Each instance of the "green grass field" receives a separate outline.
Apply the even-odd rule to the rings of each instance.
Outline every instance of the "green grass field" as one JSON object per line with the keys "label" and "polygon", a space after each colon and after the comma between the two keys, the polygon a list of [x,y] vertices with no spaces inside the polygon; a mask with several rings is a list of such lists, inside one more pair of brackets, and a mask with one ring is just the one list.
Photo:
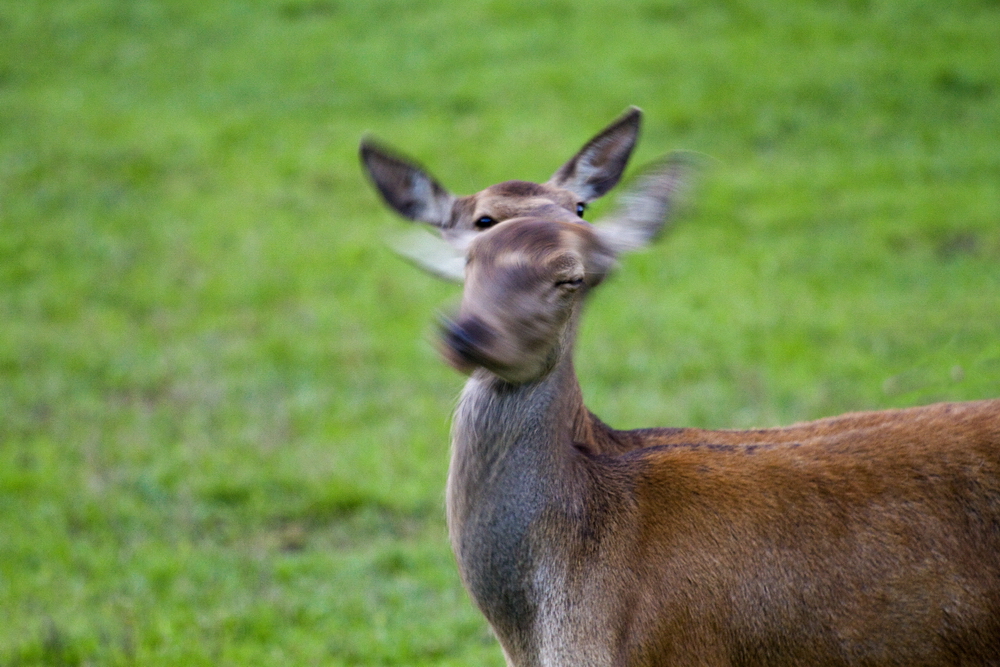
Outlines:
{"label": "green grass field", "polygon": [[646,123],[635,166],[675,148],[702,152],[709,166],[686,213],[655,248],[630,258],[589,304],[577,364],[588,405],[613,426],[767,426],[855,410],[999,396],[1000,390],[1000,6],[996,0],[701,1],[481,0],[459,3],[327,0],[0,0],[0,665],[503,665],[499,648],[458,583],[442,519],[449,414],[463,379],[440,363],[429,341],[436,311],[455,303],[458,287],[438,283],[393,256],[384,243],[408,227],[384,209],[357,167],[357,142],[366,131],[422,160],[447,186],[464,195],[506,178],[542,180],[630,103],[645,108]]}

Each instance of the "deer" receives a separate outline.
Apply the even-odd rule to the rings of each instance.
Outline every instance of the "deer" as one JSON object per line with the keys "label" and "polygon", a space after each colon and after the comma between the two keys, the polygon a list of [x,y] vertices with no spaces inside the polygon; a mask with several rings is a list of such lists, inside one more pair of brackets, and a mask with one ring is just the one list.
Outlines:
{"label": "deer", "polygon": [[[704,666],[791,666],[1000,665],[1000,399],[848,414],[785,427],[749,431],[665,428],[620,431],[604,424],[586,408],[572,358],[586,297],[612,273],[621,257],[654,241],[666,220],[623,214],[593,224],[548,206],[524,202],[523,212],[450,239],[462,257],[464,282],[457,312],[442,323],[439,346],[446,362],[468,377],[454,412],[445,505],[450,539],[462,583],[490,625],[510,667],[699,665]],[[673,167],[637,189],[663,211],[674,187],[663,174],[679,174]],[[447,216],[452,225],[476,224],[473,218]]]}

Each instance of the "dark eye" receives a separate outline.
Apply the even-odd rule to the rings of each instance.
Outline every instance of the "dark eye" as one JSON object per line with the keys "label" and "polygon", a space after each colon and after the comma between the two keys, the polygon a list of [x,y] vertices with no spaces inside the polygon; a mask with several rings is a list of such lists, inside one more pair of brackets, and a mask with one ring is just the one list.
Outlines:
{"label": "dark eye", "polygon": [[557,281],[556,284],[557,287],[561,287],[569,289],[574,289],[578,288],[583,285],[585,279],[581,278],[574,278],[570,279],[566,279]]}
{"label": "dark eye", "polygon": [[577,211],[577,216],[582,217],[586,209],[586,204],[581,202],[582,203],[577,203],[576,209]]}
{"label": "dark eye", "polygon": [[477,228],[482,229],[486,229],[496,224],[496,220],[489,216],[483,216],[478,219],[474,223]]}

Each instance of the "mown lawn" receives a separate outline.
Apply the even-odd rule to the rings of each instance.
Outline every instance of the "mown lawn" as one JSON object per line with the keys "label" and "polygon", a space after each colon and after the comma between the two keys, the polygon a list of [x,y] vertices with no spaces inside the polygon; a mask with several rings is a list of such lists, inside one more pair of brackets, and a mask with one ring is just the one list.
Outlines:
{"label": "mown lawn", "polygon": [[1000,396],[1000,5],[994,0],[745,1],[473,0],[460,3],[390,0],[0,0],[0,665],[503,665],[500,651],[457,581],[442,518],[448,418],[463,379],[441,364],[428,341],[436,312],[454,302],[459,288],[438,283],[393,256],[384,242],[408,228],[385,211],[358,169],[356,144],[367,131],[419,158],[447,185],[463,195],[509,177],[542,180],[630,103],[647,111],[636,165],[674,148],[699,151],[709,165],[686,214],[658,246],[629,260],[591,302],[577,363],[588,405],[614,426],[686,425],[732,427],[782,424],[846,411]]}

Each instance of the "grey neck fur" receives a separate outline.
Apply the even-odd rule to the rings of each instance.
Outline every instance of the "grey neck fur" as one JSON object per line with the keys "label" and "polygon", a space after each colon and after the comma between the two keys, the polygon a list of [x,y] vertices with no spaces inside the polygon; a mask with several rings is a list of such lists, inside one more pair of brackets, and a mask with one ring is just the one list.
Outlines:
{"label": "grey neck fur", "polygon": [[452,544],[464,582],[480,608],[493,625],[508,654],[533,655],[539,649],[533,630],[542,600],[534,582],[540,568],[557,561],[541,545],[554,543],[538,533],[548,525],[547,517],[578,511],[582,484],[575,483],[578,457],[572,446],[572,423],[583,405],[571,358],[574,321],[556,350],[557,358],[552,370],[537,381],[514,386],[483,369],[477,369],[467,383],[456,410],[453,428],[453,449],[448,484],[448,517]]}

